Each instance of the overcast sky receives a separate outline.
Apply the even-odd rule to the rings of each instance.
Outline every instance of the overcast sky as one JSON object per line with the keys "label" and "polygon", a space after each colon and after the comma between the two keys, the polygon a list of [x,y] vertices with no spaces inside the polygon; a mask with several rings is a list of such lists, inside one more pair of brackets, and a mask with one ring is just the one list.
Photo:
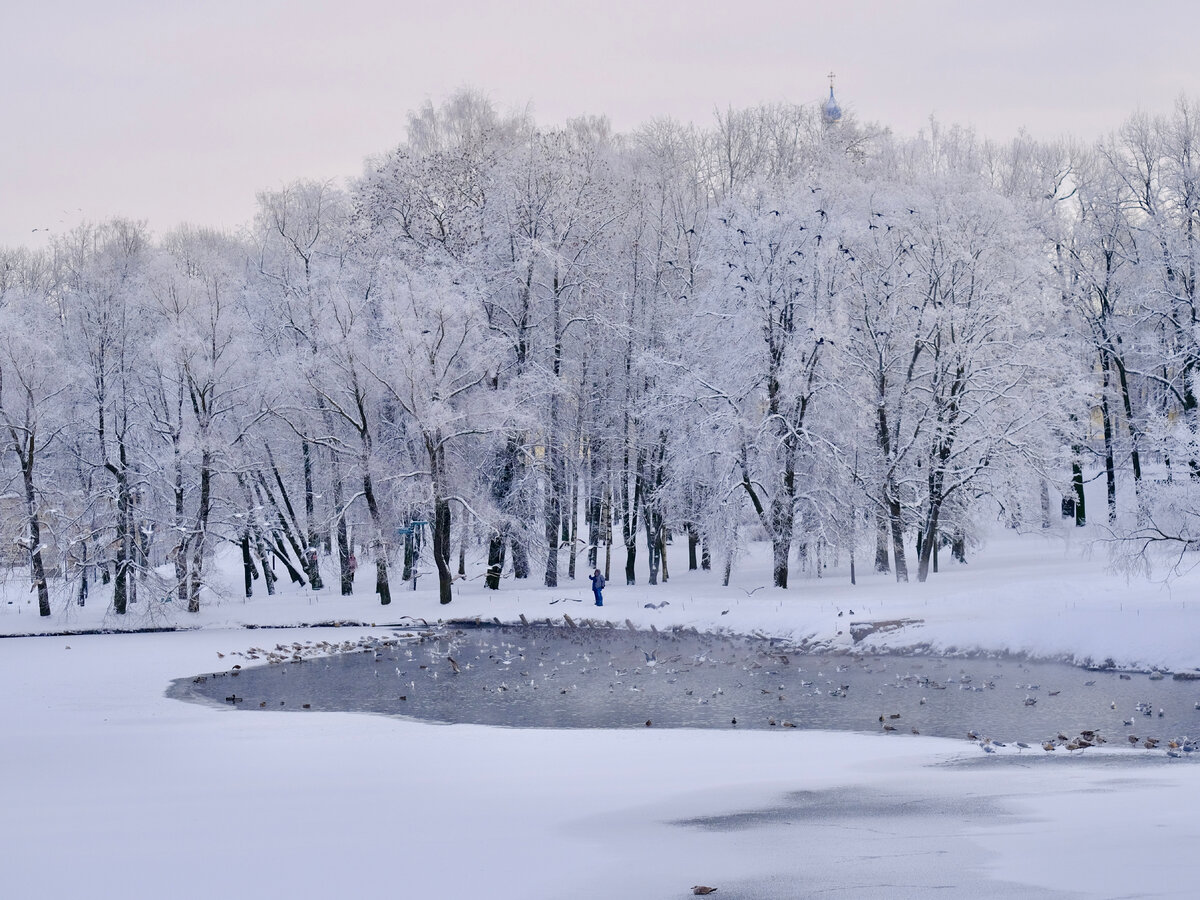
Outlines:
{"label": "overcast sky", "polygon": [[605,114],[620,131],[659,116],[706,123],[715,108],[779,101],[816,102],[828,92],[827,71],[836,71],[838,99],[861,119],[879,122],[911,135],[930,118],[971,125],[986,136],[1007,137],[1023,126],[1036,136],[1096,137],[1118,126],[1135,109],[1164,113],[1181,93],[1200,98],[1200,5],[1189,2],[904,0],[658,2],[654,0],[509,0],[154,0],[0,0],[0,244],[40,244],[45,232],[115,215],[145,218],[160,233],[183,221],[235,229],[253,216],[255,192],[301,177],[342,178],[358,174],[365,156],[384,151],[403,139],[405,114],[428,99],[438,102],[463,85],[483,90],[499,108],[531,107],[539,123],[553,124],[582,113]]}

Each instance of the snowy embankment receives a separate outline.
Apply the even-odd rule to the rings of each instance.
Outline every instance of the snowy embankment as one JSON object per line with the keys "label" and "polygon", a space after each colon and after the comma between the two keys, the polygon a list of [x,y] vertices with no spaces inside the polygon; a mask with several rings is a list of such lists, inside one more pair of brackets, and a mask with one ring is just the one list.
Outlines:
{"label": "snowy embankment", "polygon": [[903,627],[880,630],[865,638],[860,649],[926,648],[938,652],[1008,652],[1141,669],[1191,670],[1200,667],[1200,570],[1165,579],[1128,578],[1108,572],[1103,549],[1096,550],[1071,528],[1022,535],[1003,531],[965,566],[949,563],[926,583],[896,584],[892,575],[863,574],[869,561],[859,560],[858,584],[851,586],[846,569],[826,570],[820,578],[795,574],[787,591],[770,587],[769,548],[757,544],[740,563],[728,588],[721,587],[718,572],[686,572],[682,547],[672,552],[672,576],[667,584],[626,586],[615,551],[603,609],[594,608],[582,564],[577,580],[562,579],[556,589],[506,578],[499,591],[487,591],[479,574],[456,583],[453,604],[439,605],[434,576],[421,577],[418,590],[393,584],[393,603],[381,607],[372,591],[373,566],[361,566],[353,597],[340,597],[331,570],[325,573],[331,583],[318,592],[282,584],[279,594],[245,599],[240,594],[240,572],[234,552],[220,554],[215,582],[199,614],[189,614],[178,604],[142,600],[123,618],[111,614],[98,590],[83,608],[60,599],[51,618],[38,618],[32,595],[20,593],[21,577],[11,576],[0,612],[0,634],[69,633],[96,629],[281,627],[338,621],[378,625],[475,617],[506,622],[552,619],[561,624],[563,614],[644,628],[681,626],[761,634],[837,648],[852,647],[851,623],[907,622]]}
{"label": "snowy embankment", "polygon": [[[1012,650],[1183,669],[1199,665],[1193,576],[1164,585],[1113,578],[1059,534],[997,540],[976,559],[923,585],[897,586],[884,578],[797,580],[788,592],[761,589],[753,556],[728,590],[712,575],[680,573],[658,588],[611,586],[599,611],[582,585],[545,589],[506,584],[497,594],[468,581],[450,607],[439,607],[430,582],[381,609],[370,597],[295,592],[250,600],[211,598],[199,616],[140,605],[128,625],[202,625],[176,633],[59,636],[0,640],[0,754],[7,780],[0,810],[0,896],[328,897],[354,887],[412,897],[684,897],[696,883],[718,886],[722,897],[900,897],[988,890],[1003,896],[1194,896],[1187,850],[1199,837],[1200,769],[1190,760],[1115,754],[983,754],[973,743],[910,736],[789,731],[532,730],[439,725],[364,715],[302,712],[260,716],[169,700],[163,693],[171,678],[223,667],[217,654],[290,640],[357,639],[403,617],[597,617],[640,627],[686,625],[847,644],[850,622],[919,618],[924,622],[866,639],[903,645]],[[0,630],[11,633],[115,627],[97,598],[41,621],[13,595],[0,614]],[[333,620],[368,622],[367,627],[245,631],[241,624],[271,626]]]}

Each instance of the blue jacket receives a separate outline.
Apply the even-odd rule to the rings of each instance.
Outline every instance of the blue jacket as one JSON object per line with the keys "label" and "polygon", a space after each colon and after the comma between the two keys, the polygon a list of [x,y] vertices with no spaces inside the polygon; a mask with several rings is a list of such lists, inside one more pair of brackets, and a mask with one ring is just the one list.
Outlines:
{"label": "blue jacket", "polygon": [[603,575],[599,574],[593,574],[590,578],[592,585],[592,589],[595,591],[600,591],[605,585],[605,579]]}

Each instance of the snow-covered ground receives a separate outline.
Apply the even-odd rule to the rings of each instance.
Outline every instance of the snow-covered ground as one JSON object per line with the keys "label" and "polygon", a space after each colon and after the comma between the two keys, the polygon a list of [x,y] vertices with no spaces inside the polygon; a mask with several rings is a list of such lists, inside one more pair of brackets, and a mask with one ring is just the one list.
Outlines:
{"label": "snow-covered ground", "polygon": [[[788,591],[771,589],[761,547],[741,562],[729,589],[712,573],[687,573],[681,547],[672,547],[668,585],[625,587],[615,564],[603,611],[593,607],[583,579],[552,589],[506,581],[499,592],[486,592],[478,578],[462,582],[452,605],[439,607],[432,578],[381,608],[371,594],[364,564],[354,598],[287,589],[275,598],[210,595],[198,616],[145,600],[120,623],[95,593],[85,608],[60,602],[49,620],[40,619],[15,575],[0,606],[0,634],[55,634],[0,640],[0,762],[6,774],[0,812],[0,897],[325,897],[356,889],[406,897],[684,897],[698,884],[716,885],[722,897],[897,897],[989,891],[998,896],[1192,897],[1197,890],[1187,851],[1200,836],[1200,767],[1155,753],[982,753],[974,743],[910,736],[788,731],[534,730],[437,725],[384,717],[306,712],[257,716],[170,700],[163,695],[170,679],[224,667],[217,654],[283,641],[357,638],[406,619],[595,617],[637,627],[691,625],[850,645],[849,622],[920,619],[921,623],[871,636],[866,645],[1002,650],[1177,670],[1200,668],[1200,574],[1159,582],[1113,576],[1073,530],[998,535],[964,567],[951,566],[925,584],[896,585],[888,576],[796,578]],[[141,634],[67,634],[116,626],[201,626],[192,630]],[[295,624],[351,620],[362,625],[295,630]]]}

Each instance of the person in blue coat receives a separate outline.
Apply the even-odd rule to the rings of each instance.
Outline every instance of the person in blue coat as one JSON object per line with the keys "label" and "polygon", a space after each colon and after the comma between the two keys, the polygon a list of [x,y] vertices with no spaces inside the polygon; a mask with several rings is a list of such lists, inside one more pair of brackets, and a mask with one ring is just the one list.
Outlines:
{"label": "person in blue coat", "polygon": [[595,599],[595,606],[603,606],[602,590],[606,584],[605,579],[598,568],[590,578]]}

